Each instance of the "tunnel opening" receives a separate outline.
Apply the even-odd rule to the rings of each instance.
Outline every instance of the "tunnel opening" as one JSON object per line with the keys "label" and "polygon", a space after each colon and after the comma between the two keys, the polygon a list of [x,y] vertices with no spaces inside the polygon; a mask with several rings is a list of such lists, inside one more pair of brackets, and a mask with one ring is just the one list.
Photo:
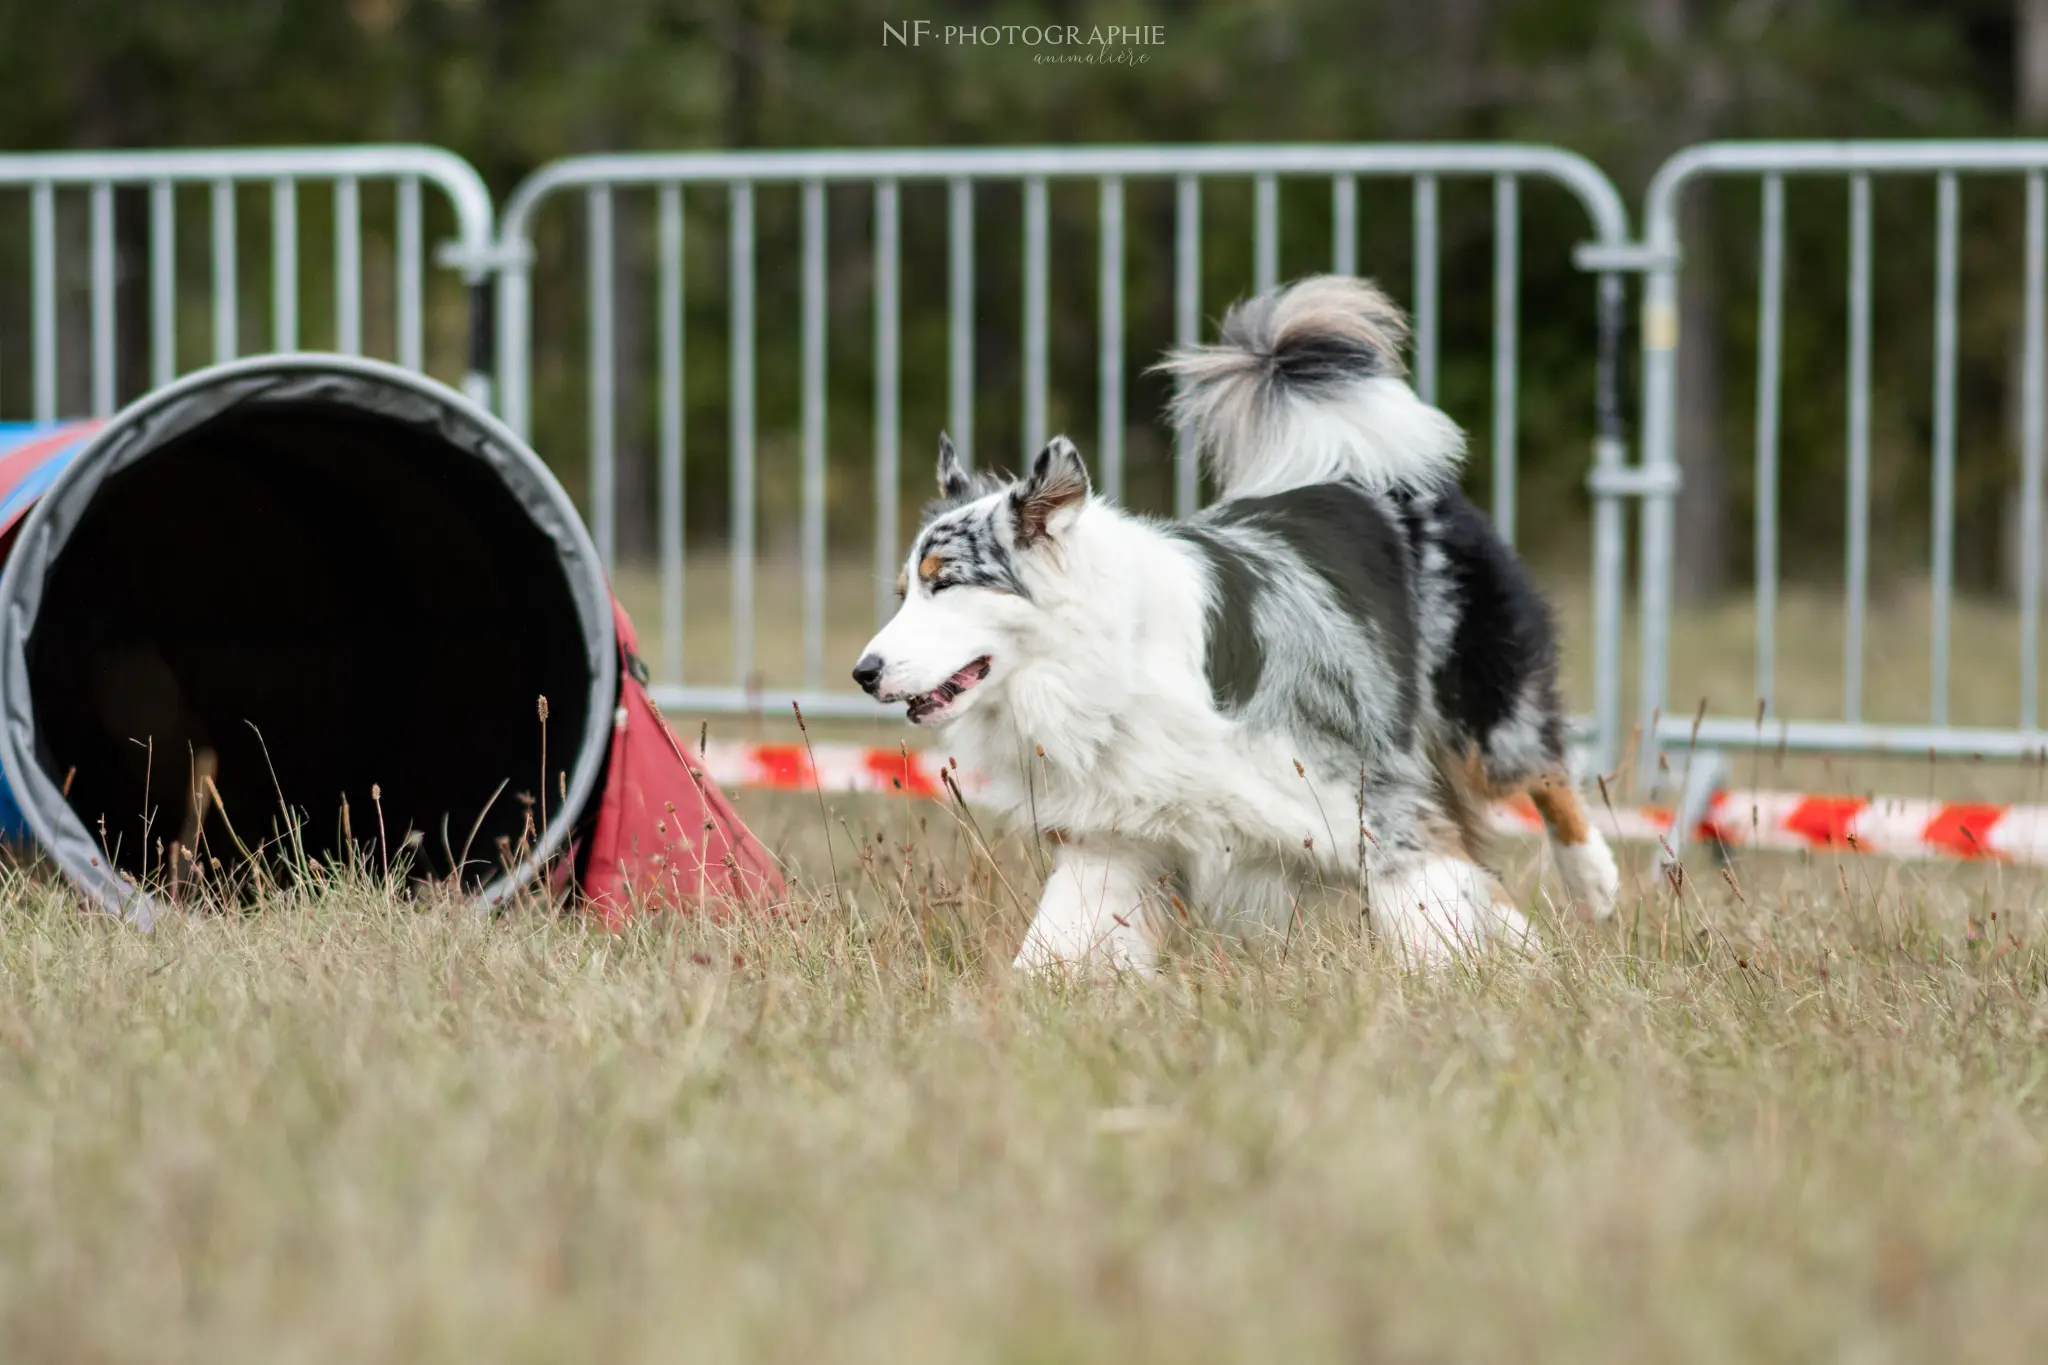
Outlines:
{"label": "tunnel opening", "polygon": [[104,469],[70,470],[40,548],[31,529],[17,550],[44,555],[22,651],[36,781],[46,820],[70,816],[113,878],[148,888],[180,874],[247,885],[253,859],[274,879],[347,858],[406,866],[416,878],[453,879],[468,893],[509,889],[558,848],[587,801],[603,758],[615,681],[603,580],[564,496],[530,455],[508,460],[502,428],[416,387],[286,373],[287,380],[121,442]]}

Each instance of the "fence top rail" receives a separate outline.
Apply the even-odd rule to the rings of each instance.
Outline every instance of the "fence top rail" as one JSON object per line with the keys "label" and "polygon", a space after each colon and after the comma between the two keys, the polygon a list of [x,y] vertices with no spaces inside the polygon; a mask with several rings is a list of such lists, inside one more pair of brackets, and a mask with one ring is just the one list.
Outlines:
{"label": "fence top rail", "polygon": [[2048,169],[2048,139],[1725,141],[1699,144],[1676,153],[1658,168],[1645,195],[1645,230],[1652,247],[1675,245],[1677,233],[1676,210],[1679,193],[1694,180],[1713,174],[2012,173]]}
{"label": "fence top rail", "polygon": [[1714,716],[1701,717],[1667,716],[1657,722],[1654,737],[1658,748],[1667,753],[1697,750],[1768,751],[1916,758],[1938,757],[1992,760],[2048,760],[2048,731],[1970,727],[1948,725],[1793,721],[1767,717],[1760,725],[1754,717]]}
{"label": "fence top rail", "polygon": [[442,187],[454,205],[463,238],[480,244],[490,240],[494,219],[493,200],[479,173],[463,158],[443,148],[414,144],[154,150],[96,150],[0,154],[0,187],[93,185],[101,183],[134,184],[295,179],[377,179],[416,176]]}
{"label": "fence top rail", "polygon": [[522,241],[537,205],[550,194],[568,188],[770,181],[1214,175],[1523,175],[1548,178],[1571,190],[1586,209],[1600,242],[1622,243],[1628,239],[1628,211],[1618,191],[1600,169],[1580,154],[1548,145],[1509,143],[1446,143],[1438,144],[1268,144],[1061,146],[1003,148],[660,152],[579,156],[553,162],[524,179],[507,201],[503,218],[505,240]]}

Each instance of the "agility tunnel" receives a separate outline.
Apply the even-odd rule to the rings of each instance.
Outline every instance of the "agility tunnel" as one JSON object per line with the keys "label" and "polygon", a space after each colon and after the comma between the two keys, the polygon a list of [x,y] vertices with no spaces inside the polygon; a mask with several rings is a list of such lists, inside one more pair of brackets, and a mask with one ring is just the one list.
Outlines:
{"label": "agility tunnel", "polygon": [[144,925],[185,879],[246,886],[255,861],[273,878],[345,858],[392,861],[491,906],[545,874],[552,889],[578,891],[613,923],[645,903],[770,895],[780,886],[770,861],[648,702],[630,631],[574,506],[542,461],[501,422],[454,390],[398,367],[345,356],[261,356],[194,373],[103,421],[0,430],[0,826],[35,843],[92,901]]}

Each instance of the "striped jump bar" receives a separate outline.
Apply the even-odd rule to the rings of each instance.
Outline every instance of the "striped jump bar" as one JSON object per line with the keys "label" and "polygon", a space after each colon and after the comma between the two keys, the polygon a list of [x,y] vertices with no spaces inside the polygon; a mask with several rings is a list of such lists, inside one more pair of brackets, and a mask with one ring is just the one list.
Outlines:
{"label": "striped jump bar", "polygon": [[[2048,806],[1957,802],[1882,797],[1862,798],[1734,789],[1718,794],[1696,833],[1698,839],[1717,839],[1729,847],[1789,851],[1837,849],[1903,859],[1989,859],[2022,863],[2048,863]],[[846,744],[755,744],[721,741],[707,744],[703,763],[713,779],[726,788],[905,794],[928,798],[943,795],[942,764],[965,795],[972,796],[983,786],[981,777],[930,751],[886,749]],[[1655,842],[1669,833],[1674,816],[1670,808],[1655,806],[1600,808],[1595,804],[1594,821],[1612,839]],[[1525,797],[1495,806],[1494,825],[1507,834],[1540,834],[1541,820]]]}

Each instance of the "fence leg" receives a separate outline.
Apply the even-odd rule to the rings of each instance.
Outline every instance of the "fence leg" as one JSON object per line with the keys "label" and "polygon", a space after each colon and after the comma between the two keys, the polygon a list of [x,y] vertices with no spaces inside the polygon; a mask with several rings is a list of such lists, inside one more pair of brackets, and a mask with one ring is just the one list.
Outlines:
{"label": "fence leg", "polygon": [[[1728,771],[1726,755],[1717,749],[1695,750],[1689,754],[1671,829],[1666,841],[1668,852],[1661,861],[1666,866],[1682,861],[1685,850],[1693,835],[1711,811],[1714,796],[1721,788]],[[1718,837],[1708,842],[1717,863],[1726,861],[1726,847]]]}

